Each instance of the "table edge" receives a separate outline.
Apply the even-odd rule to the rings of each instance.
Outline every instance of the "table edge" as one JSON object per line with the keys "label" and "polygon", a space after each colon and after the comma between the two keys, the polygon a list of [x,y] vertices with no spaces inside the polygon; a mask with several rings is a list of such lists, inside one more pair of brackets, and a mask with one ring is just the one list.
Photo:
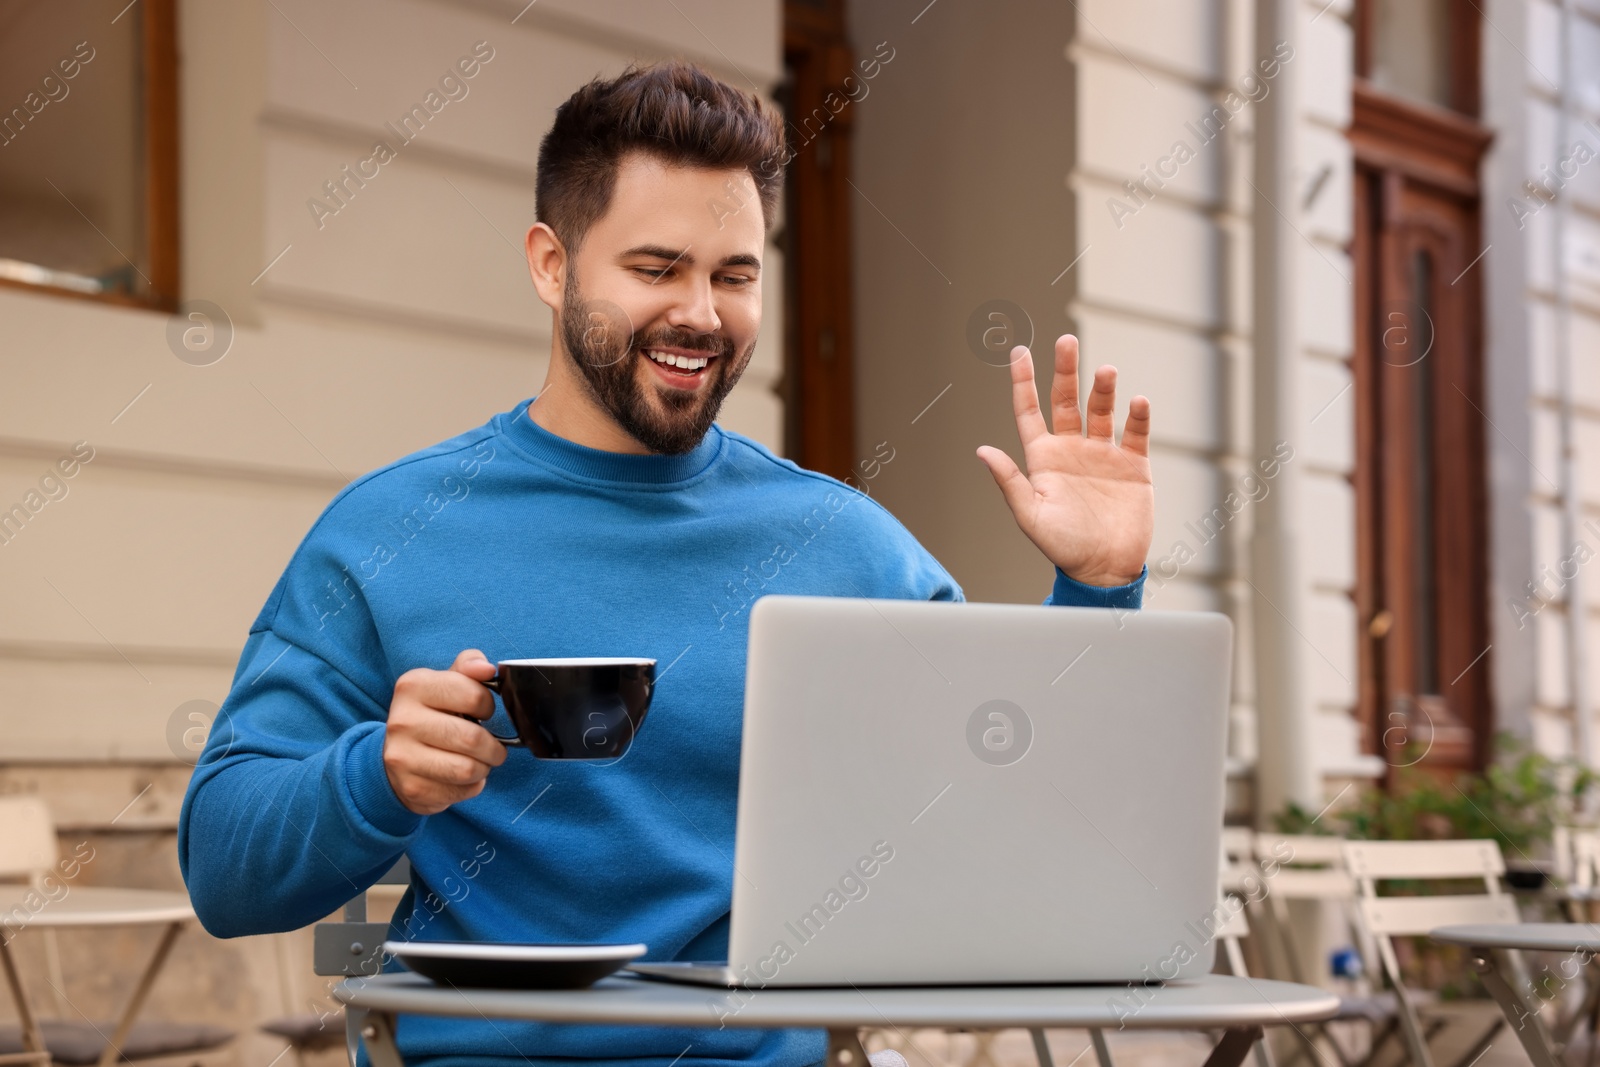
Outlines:
{"label": "table edge", "polygon": [[[1507,923],[1505,935],[1468,936],[1464,933],[1451,934],[1452,930],[1463,931],[1501,924],[1449,924],[1429,931],[1428,938],[1438,943],[1478,949],[1510,949],[1526,951],[1546,951],[1557,952],[1600,951],[1600,933],[1578,937],[1555,944],[1537,942],[1526,936],[1519,938],[1513,932],[1520,924]],[[1590,926],[1600,931],[1600,924],[1572,923],[1568,924],[1541,924],[1546,925],[1571,926],[1576,930]]]}
{"label": "table edge", "polygon": [[[892,1005],[865,1003],[856,1013],[798,1010],[779,1016],[754,1010],[763,990],[750,990],[747,1006],[718,1015],[711,1007],[714,997],[740,992],[709,987],[682,986],[707,994],[701,1006],[706,1009],[706,1024],[753,1029],[824,1029],[841,1027],[934,1026],[994,1028],[1206,1029],[1280,1025],[1327,1020],[1337,1014],[1341,1002],[1336,993],[1278,980],[1247,980],[1314,990],[1322,995],[1287,1005],[1264,999],[1258,1009],[1253,1003],[1227,1005],[1223,1011],[1204,1007],[1143,1009],[1132,1003],[1124,1016],[1110,1009],[1098,1016],[1080,1010],[1074,1014],[987,1009],[963,1013],[895,1012]],[[413,985],[351,988],[348,980],[333,987],[333,998],[350,1006],[397,1014],[452,1015],[450,1008],[425,1001],[440,994],[457,1001],[461,1015],[485,1014],[499,1018],[576,1024],[694,1026],[681,1005],[657,1005],[619,1014],[598,1003],[586,1008],[581,1002],[556,1004],[538,1012],[501,1014],[494,1010],[501,1005],[483,1003],[480,995],[503,996],[511,990],[442,990],[433,986]],[[1129,994],[1127,985],[1102,986],[1108,999]],[[962,987],[888,987],[945,990]]]}

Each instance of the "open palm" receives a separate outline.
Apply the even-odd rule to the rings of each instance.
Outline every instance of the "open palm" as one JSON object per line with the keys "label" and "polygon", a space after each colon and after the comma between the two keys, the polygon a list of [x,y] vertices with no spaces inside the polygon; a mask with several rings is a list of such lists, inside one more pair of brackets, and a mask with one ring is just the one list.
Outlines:
{"label": "open palm", "polygon": [[1070,334],[1056,340],[1050,429],[1046,427],[1037,397],[1031,353],[1023,345],[1011,350],[1011,374],[1014,411],[1027,469],[1025,475],[1005,451],[988,445],[976,451],[997,482],[1020,528],[1059,569],[1082,583],[1100,586],[1124,585],[1139,578],[1153,538],[1154,495],[1149,458],[1150,403],[1143,395],[1132,398],[1120,445],[1113,439],[1116,369],[1110,365],[1098,368],[1087,404],[1087,429],[1078,405],[1078,341]]}

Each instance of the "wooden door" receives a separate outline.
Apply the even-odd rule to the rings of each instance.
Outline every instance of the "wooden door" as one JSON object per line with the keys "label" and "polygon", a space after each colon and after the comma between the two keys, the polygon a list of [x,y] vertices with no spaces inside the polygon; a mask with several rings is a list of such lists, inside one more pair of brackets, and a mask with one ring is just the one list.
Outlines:
{"label": "wooden door", "polygon": [[[1490,755],[1493,725],[1490,707],[1484,450],[1487,424],[1481,355],[1482,255],[1478,166],[1491,137],[1473,118],[1442,103],[1473,103],[1476,94],[1447,80],[1441,104],[1409,99],[1375,86],[1357,74],[1351,135],[1356,160],[1354,257],[1357,282],[1354,380],[1357,397],[1358,608],[1361,670],[1360,704],[1367,749],[1383,756],[1391,769],[1416,765],[1442,773],[1481,768]],[[1441,46],[1437,51],[1452,63],[1465,63],[1463,48]],[[1357,57],[1374,49],[1358,40]]]}

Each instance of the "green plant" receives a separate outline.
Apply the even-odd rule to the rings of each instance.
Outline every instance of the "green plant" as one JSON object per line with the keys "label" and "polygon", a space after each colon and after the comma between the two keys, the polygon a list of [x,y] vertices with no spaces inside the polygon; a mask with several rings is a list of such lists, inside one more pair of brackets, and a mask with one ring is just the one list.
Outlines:
{"label": "green plant", "polygon": [[[1294,834],[1338,834],[1349,838],[1387,840],[1450,839],[1494,839],[1511,865],[1531,861],[1530,853],[1551,841],[1555,827],[1591,819],[1589,801],[1600,780],[1594,771],[1572,760],[1553,760],[1507,734],[1497,737],[1498,760],[1482,774],[1463,774],[1446,783],[1414,766],[1397,769],[1389,790],[1369,788],[1338,810],[1317,815],[1292,802],[1273,819],[1279,832]],[[1485,990],[1467,966],[1463,952],[1420,939],[1403,939],[1395,945],[1407,985],[1434,990],[1444,999],[1485,996]],[[1437,881],[1396,881],[1384,891],[1405,895],[1465,891],[1453,883]]]}
{"label": "green plant", "polygon": [[1447,784],[1413,766],[1398,769],[1391,790],[1368,788],[1341,810],[1317,817],[1293,802],[1273,818],[1279,832],[1337,834],[1350,838],[1390,840],[1443,839],[1494,839],[1510,859],[1522,857],[1551,840],[1555,826],[1582,821],[1588,814],[1587,801],[1600,782],[1595,772],[1571,759],[1556,760],[1533,750],[1512,735],[1502,734],[1496,739],[1500,758],[1481,774],[1463,774]]}

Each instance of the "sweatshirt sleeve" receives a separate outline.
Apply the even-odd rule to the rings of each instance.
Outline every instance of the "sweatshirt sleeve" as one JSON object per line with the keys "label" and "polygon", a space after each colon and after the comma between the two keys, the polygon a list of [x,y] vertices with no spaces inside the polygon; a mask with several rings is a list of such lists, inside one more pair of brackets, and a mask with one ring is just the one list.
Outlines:
{"label": "sweatshirt sleeve", "polygon": [[1044,601],[1044,605],[1096,607],[1130,610],[1138,610],[1142,604],[1142,594],[1149,569],[1146,565],[1134,581],[1125,585],[1108,587],[1092,586],[1076,581],[1056,566],[1054,587],[1050,597]]}
{"label": "sweatshirt sleeve", "polygon": [[179,863],[198,917],[209,933],[227,937],[292,930],[323,918],[374,883],[396,860],[426,820],[402,806],[388,782],[382,759],[387,709],[393,690],[366,606],[357,596],[334,613],[313,594],[339,575],[336,554],[301,546],[248,635],[229,694],[212,726],[182,804],[178,830]]}

